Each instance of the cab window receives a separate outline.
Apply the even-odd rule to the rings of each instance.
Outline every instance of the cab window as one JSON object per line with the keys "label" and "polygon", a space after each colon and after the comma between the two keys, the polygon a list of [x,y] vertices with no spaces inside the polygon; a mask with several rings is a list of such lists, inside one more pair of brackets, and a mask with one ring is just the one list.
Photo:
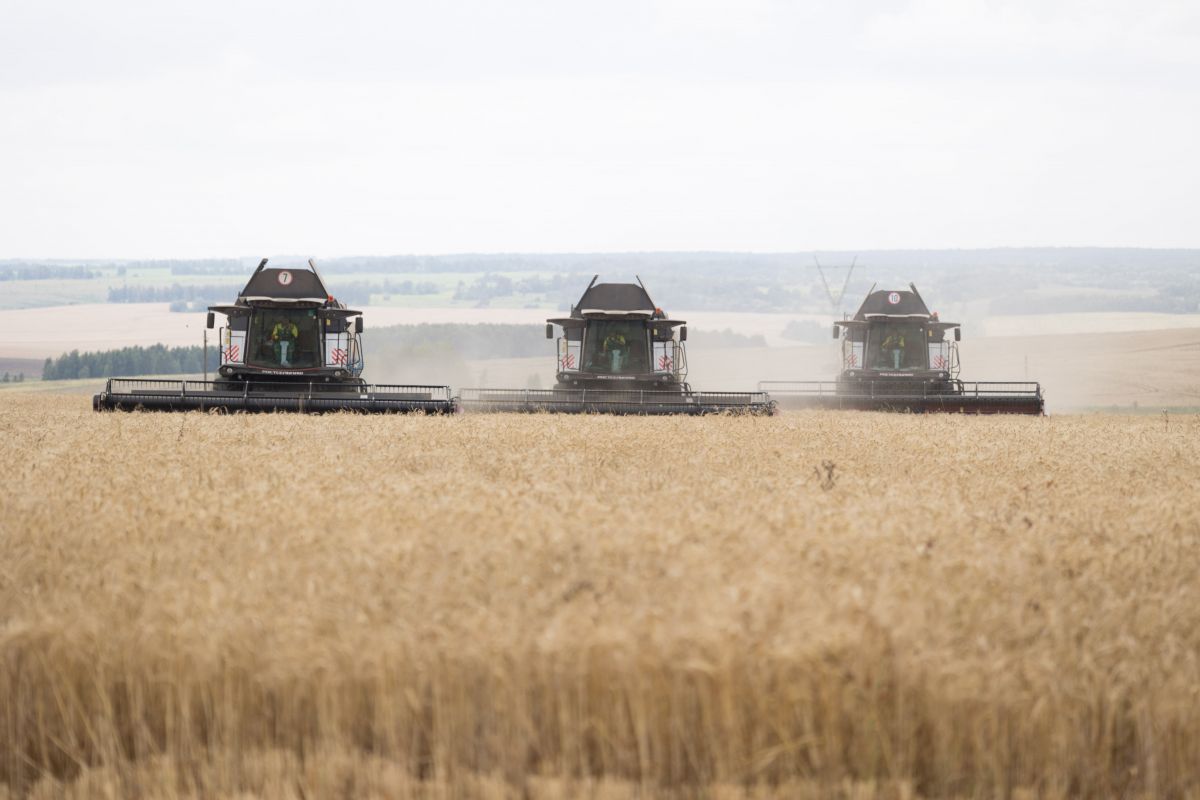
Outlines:
{"label": "cab window", "polygon": [[646,325],[642,320],[590,320],[585,333],[583,368],[587,372],[618,374],[641,373],[649,372],[649,348]]}
{"label": "cab window", "polygon": [[921,326],[909,323],[884,323],[872,326],[869,330],[866,363],[868,368],[890,370],[910,370],[927,368],[927,351],[924,332]]}
{"label": "cab window", "polygon": [[251,318],[249,338],[251,363],[258,366],[301,369],[319,367],[321,363],[319,324],[315,310],[267,309],[255,311]]}

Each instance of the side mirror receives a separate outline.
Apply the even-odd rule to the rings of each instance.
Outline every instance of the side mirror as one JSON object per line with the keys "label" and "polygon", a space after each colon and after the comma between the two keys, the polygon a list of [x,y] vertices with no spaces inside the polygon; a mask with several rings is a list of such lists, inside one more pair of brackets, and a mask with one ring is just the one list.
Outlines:
{"label": "side mirror", "polygon": [[545,329],[545,334],[547,339],[553,339],[553,323],[547,323]]}
{"label": "side mirror", "polygon": [[360,316],[355,318],[355,322],[354,327],[356,334],[361,334],[363,331],[363,318]]}
{"label": "side mirror", "polygon": [[680,330],[679,340],[682,342],[686,342],[687,338],[687,326],[685,325],[680,327],[679,332]]}
{"label": "side mirror", "polygon": [[207,329],[213,329],[215,322],[215,317],[214,312],[210,311],[207,313],[206,324]]}
{"label": "side mirror", "polygon": [[956,342],[961,341],[961,328],[954,328],[954,338]]}
{"label": "side mirror", "polygon": [[839,326],[835,324],[832,329],[832,338],[835,340],[839,338]]}

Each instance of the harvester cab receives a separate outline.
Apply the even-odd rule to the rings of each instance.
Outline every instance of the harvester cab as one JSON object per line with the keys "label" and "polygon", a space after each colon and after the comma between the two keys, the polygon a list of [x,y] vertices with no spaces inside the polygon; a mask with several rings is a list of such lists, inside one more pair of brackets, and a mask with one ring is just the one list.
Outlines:
{"label": "harvester cab", "polygon": [[765,392],[696,392],[687,384],[686,322],[671,319],[650,297],[639,277],[636,283],[599,283],[596,275],[567,316],[547,319],[546,338],[555,340],[555,328],[562,330],[556,341],[556,388],[546,390],[462,389],[458,402],[466,410],[582,413],[587,412],[630,414],[698,414],[728,411],[771,413],[775,407]]}
{"label": "harvester cab", "polygon": [[761,381],[758,388],[769,391],[784,408],[840,408],[862,410],[894,410],[920,412],[1005,413],[1042,414],[1045,408],[1040,384],[1033,382],[965,382],[959,379],[960,367],[958,343],[961,339],[961,323],[940,320],[938,312],[931,312],[913,283],[905,290],[870,290],[854,316],[834,323],[833,336],[841,341],[842,369],[835,382],[817,381]]}
{"label": "harvester cab", "polygon": [[687,337],[686,322],[672,319],[655,305],[639,279],[637,284],[596,284],[596,275],[568,317],[547,319],[547,337],[552,338],[555,325],[563,330],[557,341],[558,366],[557,379],[559,388],[633,388],[654,390],[683,391],[688,389],[685,342]]}
{"label": "harvester cab", "polygon": [[267,268],[268,259],[263,258],[233,304],[210,306],[205,327],[212,330],[220,313],[227,321],[216,330],[220,359],[216,381],[111,379],[92,403],[97,410],[193,410],[317,412],[347,410],[371,413],[416,411],[451,412],[455,406],[448,386],[369,385],[360,377],[364,367],[361,312],[347,307],[328,292],[312,258],[305,267]]}
{"label": "harvester cab", "polygon": [[936,312],[930,312],[914,285],[910,284],[908,290],[871,291],[853,317],[834,323],[834,337],[841,337],[843,370],[838,381],[846,384],[890,382],[898,389],[927,386],[933,390],[946,391],[953,389],[959,373],[957,342],[961,339],[960,323],[941,321]]}
{"label": "harvester cab", "polygon": [[267,268],[267,259],[263,259],[233,304],[210,306],[207,327],[213,327],[213,312],[227,317],[227,324],[219,329],[220,357],[219,376],[226,382],[238,382],[264,378],[273,383],[318,381],[323,384],[354,385],[362,383],[363,362],[361,341],[362,313],[348,308],[329,294],[313,261],[309,260],[306,269]]}

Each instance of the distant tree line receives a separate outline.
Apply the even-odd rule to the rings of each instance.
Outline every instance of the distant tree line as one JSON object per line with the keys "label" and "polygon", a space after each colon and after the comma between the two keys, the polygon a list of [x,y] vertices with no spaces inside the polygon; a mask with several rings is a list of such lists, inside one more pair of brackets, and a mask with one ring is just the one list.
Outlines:
{"label": "distant tree line", "polygon": [[340,283],[330,287],[334,292],[335,297],[345,303],[355,305],[364,305],[369,303],[372,295],[407,295],[414,296],[438,294],[441,290],[437,284],[432,282],[406,280],[394,282],[390,279],[375,283],[361,282]]}
{"label": "distant tree line", "polygon": [[[764,285],[759,281],[701,274],[671,274],[657,276],[647,288],[653,299],[667,309],[765,311],[796,311],[811,303],[813,298],[808,290]],[[516,279],[500,274],[486,274],[468,283],[460,282],[453,296],[455,301],[474,301],[477,306],[486,306],[493,300],[524,295],[539,295],[540,302],[566,310],[581,297],[592,276],[585,273],[562,273],[548,276],[534,276]],[[629,280],[623,276],[616,280]]]}
{"label": "distant tree line", "polygon": [[[655,301],[669,311],[700,309],[814,314],[828,310],[828,302],[815,262],[825,265],[830,285],[839,287],[851,261],[858,263],[846,291],[846,306],[853,308],[871,286],[901,288],[914,281],[934,310],[962,313],[963,306],[991,302],[991,313],[1048,313],[1092,310],[1194,312],[1200,305],[1200,250],[1159,250],[1119,248],[999,248],[995,249],[764,253],[708,252],[403,255],[319,259],[319,267],[337,296],[354,304],[366,303],[372,295],[436,294],[446,284],[412,280],[411,292],[403,283],[368,283],[357,277],[368,274],[382,279],[458,273],[464,277],[454,294],[457,302],[484,305],[497,302],[544,305],[565,311],[579,296],[591,275],[599,273],[604,280],[628,281],[640,274]],[[40,262],[27,260],[0,261],[0,280],[103,277],[146,268],[178,275],[210,275],[243,281],[257,262],[253,259],[212,259],[206,260]],[[186,296],[181,292],[145,297],[142,288],[114,290],[113,302],[159,301],[192,303],[187,308],[232,299],[232,290],[206,296]],[[1048,286],[1083,290],[1057,299],[1034,290]],[[296,257],[283,257],[271,262],[275,266],[301,263]],[[359,282],[346,286],[339,279],[352,276]]]}
{"label": "distant tree line", "polygon": [[27,280],[82,280],[97,277],[102,273],[75,266],[63,266],[39,264],[21,264],[10,266],[0,266],[0,281]]}
{"label": "distant tree line", "polygon": [[[198,285],[186,285],[177,283],[166,286],[140,285],[126,285],[109,288],[107,299],[108,303],[140,303],[167,302],[171,304],[170,310],[180,312],[201,310],[210,305],[233,302],[242,286]],[[335,296],[344,303],[362,305],[368,304],[372,295],[427,295],[439,293],[440,289],[436,283],[409,280],[397,281],[385,280],[381,282],[351,282],[337,286]]]}
{"label": "distant tree line", "polygon": [[11,376],[9,372],[5,371],[0,379],[0,383],[20,382],[24,382],[25,378],[23,371]]}
{"label": "distant tree line", "polygon": [[453,295],[455,301],[474,301],[479,305],[487,305],[491,300],[514,296],[535,294],[546,295],[543,299],[558,305],[578,298],[586,287],[591,276],[571,273],[546,276],[532,276],[525,278],[514,279],[501,274],[486,274],[469,283],[460,281]]}
{"label": "distant tree line", "polygon": [[[160,343],[148,347],[136,346],[112,350],[81,353],[75,350],[55,358],[47,358],[43,367],[43,380],[63,380],[144,375],[157,375],[199,373],[204,371],[204,355],[202,346],[178,347],[166,347]],[[208,354],[208,369],[213,372],[219,365],[219,350],[210,346]]]}
{"label": "distant tree line", "polygon": [[158,268],[169,267],[171,275],[248,275],[247,267],[237,260],[227,259],[221,260],[195,260],[158,262],[160,261],[140,262],[136,266],[143,267]]}
{"label": "distant tree line", "polygon": [[1052,314],[1072,312],[1125,312],[1200,313],[1200,286],[1178,285],[1151,295],[1127,294],[1067,294],[1056,296],[1040,295],[1028,292],[1007,294],[992,300],[988,306],[991,314]]}
{"label": "distant tree line", "polygon": [[209,285],[189,285],[174,284],[167,286],[127,285],[108,288],[108,303],[140,303],[181,301],[208,304],[233,301],[240,287]]}
{"label": "distant tree line", "polygon": [[655,277],[653,285],[648,285],[652,298],[666,310],[725,310],[751,312],[800,312],[813,306],[819,300],[813,291],[816,287],[800,288],[727,276],[692,276],[682,273]]}

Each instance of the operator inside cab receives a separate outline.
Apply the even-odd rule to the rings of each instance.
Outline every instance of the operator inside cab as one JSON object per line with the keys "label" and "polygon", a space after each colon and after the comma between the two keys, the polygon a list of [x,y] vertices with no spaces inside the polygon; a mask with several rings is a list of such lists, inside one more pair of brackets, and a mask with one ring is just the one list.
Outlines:
{"label": "operator inside cab", "polygon": [[903,361],[904,352],[906,345],[906,340],[903,331],[895,331],[884,338],[881,348],[891,362],[890,366],[895,369],[899,369]]}
{"label": "operator inside cab", "polygon": [[299,328],[294,322],[285,318],[281,318],[276,321],[271,330],[270,336],[275,360],[280,366],[291,366],[290,357],[294,355],[294,347],[299,335]]}
{"label": "operator inside cab", "polygon": [[622,372],[622,367],[628,358],[628,345],[624,334],[618,331],[607,334],[602,343],[602,361],[607,362],[610,372],[617,373]]}

